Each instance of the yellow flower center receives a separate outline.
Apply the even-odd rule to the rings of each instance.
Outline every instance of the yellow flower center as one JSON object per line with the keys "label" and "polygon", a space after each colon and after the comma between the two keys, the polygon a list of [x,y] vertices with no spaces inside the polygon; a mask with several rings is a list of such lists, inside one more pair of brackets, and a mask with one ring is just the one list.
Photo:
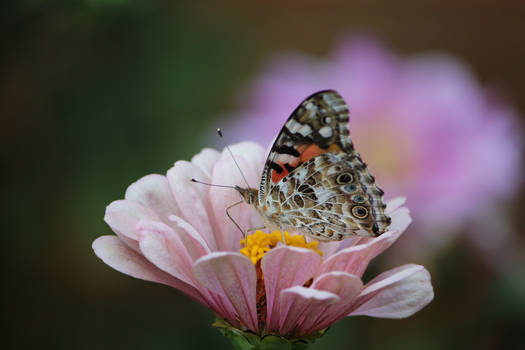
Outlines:
{"label": "yellow flower center", "polygon": [[[271,233],[266,233],[259,230],[254,233],[249,235],[240,241],[241,247],[240,252],[251,260],[254,265],[264,256],[264,254],[276,246],[280,242],[282,242],[282,235],[280,231],[274,231]],[[304,236],[300,235],[291,235],[285,231],[284,234],[286,245],[310,249],[318,253],[322,256],[324,254],[318,248],[319,243],[315,241],[307,242]]]}

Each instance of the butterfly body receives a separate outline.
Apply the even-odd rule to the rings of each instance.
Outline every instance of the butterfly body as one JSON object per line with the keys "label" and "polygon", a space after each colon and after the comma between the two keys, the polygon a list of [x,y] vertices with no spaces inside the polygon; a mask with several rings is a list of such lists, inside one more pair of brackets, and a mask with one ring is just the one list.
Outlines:
{"label": "butterfly body", "polygon": [[355,150],[349,135],[349,114],[347,106],[339,94],[331,89],[314,94],[303,101],[292,114],[282,129],[271,150],[262,173],[259,189],[235,187],[246,202],[254,206],[261,216],[267,229],[298,231],[320,241],[339,240],[355,235],[364,236],[377,236],[385,232],[391,220],[384,212],[386,206],[383,197],[383,192],[376,184],[366,165]]}

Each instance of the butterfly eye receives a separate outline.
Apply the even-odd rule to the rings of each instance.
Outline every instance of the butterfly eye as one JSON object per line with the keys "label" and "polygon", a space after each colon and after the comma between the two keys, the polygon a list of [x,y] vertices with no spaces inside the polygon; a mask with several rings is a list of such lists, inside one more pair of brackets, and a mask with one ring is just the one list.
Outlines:
{"label": "butterfly eye", "polygon": [[353,176],[349,173],[348,173],[344,172],[346,173],[339,174],[336,179],[336,182],[339,184],[345,184],[353,181]]}
{"label": "butterfly eye", "polygon": [[356,185],[352,184],[351,184],[344,186],[344,191],[349,192],[347,193],[352,193],[356,191],[357,189]]}
{"label": "butterfly eye", "polygon": [[326,116],[322,117],[321,120],[323,125],[328,125],[330,124],[332,119],[330,118],[332,117]]}
{"label": "butterfly eye", "polygon": [[368,215],[368,211],[365,207],[357,205],[352,208],[352,212],[353,216],[359,219],[365,219]]}
{"label": "butterfly eye", "polygon": [[357,203],[363,203],[365,202],[365,198],[361,195],[354,195],[352,198],[353,201]]}

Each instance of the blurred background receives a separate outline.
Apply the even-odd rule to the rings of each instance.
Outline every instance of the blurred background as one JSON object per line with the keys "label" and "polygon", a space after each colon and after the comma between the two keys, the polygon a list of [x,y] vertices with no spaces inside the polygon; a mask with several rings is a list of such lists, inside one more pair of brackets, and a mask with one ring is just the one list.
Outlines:
{"label": "blurred background", "polygon": [[[523,349],[525,320],[525,254],[522,216],[525,199],[522,183],[522,150],[525,103],[524,34],[525,3],[518,1],[339,1],[223,1],[89,0],[22,0],[1,2],[0,99],[2,174],[6,188],[2,191],[4,273],[2,306],[6,349],[120,349],[230,349],[230,343],[211,327],[213,313],[166,286],[136,280],[112,270],[95,256],[90,245],[97,236],[112,233],[103,220],[105,206],[122,197],[127,186],[148,173],[163,173],[178,159],[188,159],[203,147],[217,145],[214,128],[225,125],[228,140],[253,139],[249,132],[241,133],[244,118],[259,114],[265,91],[287,91],[286,80],[274,82],[284,67],[302,67],[291,81],[289,101],[279,103],[285,114],[273,117],[272,128],[279,129],[293,106],[310,93],[308,83],[297,89],[310,67],[318,73],[325,67],[348,67],[337,55],[347,47],[359,58],[359,45],[347,44],[368,40],[381,61],[400,71],[392,81],[402,81],[414,62],[429,54],[445,55],[468,88],[450,92],[461,101],[477,101],[456,118],[476,116],[465,127],[467,142],[476,138],[479,125],[505,125],[491,144],[480,143],[476,151],[497,166],[502,158],[506,161],[501,171],[492,171],[488,182],[464,180],[472,186],[464,193],[460,185],[454,190],[465,204],[455,207],[457,198],[449,199],[454,213],[463,213],[464,206],[488,204],[454,219],[454,225],[434,229],[414,215],[414,227],[383,257],[371,266],[370,275],[388,265],[412,262],[424,264],[431,273],[436,296],[432,304],[405,321],[354,317],[339,322],[312,348],[319,349]],[[440,65],[427,75],[423,63],[416,68],[424,86],[435,86],[426,76],[440,76]],[[428,243],[419,232],[425,232],[424,237],[448,237],[443,244]],[[360,152],[373,154],[362,135]],[[434,200],[420,195],[416,204]],[[482,162],[481,173],[491,167]],[[437,221],[447,222],[448,212]],[[409,87],[418,90],[413,79]]]}

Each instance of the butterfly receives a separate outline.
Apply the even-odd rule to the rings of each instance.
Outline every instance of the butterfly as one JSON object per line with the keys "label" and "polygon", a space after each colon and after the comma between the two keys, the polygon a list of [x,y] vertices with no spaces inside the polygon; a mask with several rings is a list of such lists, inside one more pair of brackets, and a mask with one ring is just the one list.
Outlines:
{"label": "butterfly", "polygon": [[385,213],[386,204],[383,198],[384,192],[376,185],[375,180],[353,145],[349,133],[349,110],[342,97],[335,90],[324,90],[309,96],[295,109],[284,125],[273,145],[264,166],[259,189],[235,187],[245,202],[255,207],[262,218],[266,229],[297,231],[320,241],[340,240],[352,236],[378,236],[385,232],[392,220]]}

